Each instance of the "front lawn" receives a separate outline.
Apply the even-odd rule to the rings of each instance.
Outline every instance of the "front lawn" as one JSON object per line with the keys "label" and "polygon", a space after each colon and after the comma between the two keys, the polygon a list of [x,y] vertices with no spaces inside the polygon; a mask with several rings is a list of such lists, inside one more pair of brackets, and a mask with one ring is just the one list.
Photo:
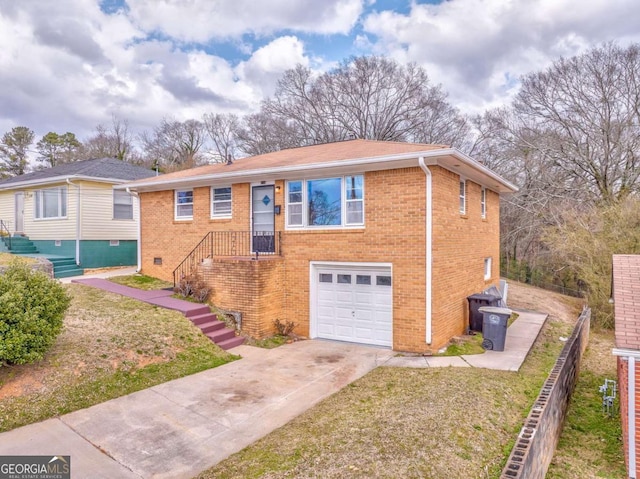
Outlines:
{"label": "front lawn", "polygon": [[180,313],[160,308],[128,298],[79,284],[71,284],[66,286],[72,297],[72,303],[65,317],[63,330],[53,347],[41,362],[29,365],[0,366],[0,432],[83,408],[173,379],[224,364],[238,358],[218,348]]}
{"label": "front lawn", "polygon": [[134,274],[130,275],[126,275],[122,276],[110,277],[109,281],[126,286],[132,287],[143,290],[152,290],[172,288],[174,284],[169,282],[149,276],[141,274]]}

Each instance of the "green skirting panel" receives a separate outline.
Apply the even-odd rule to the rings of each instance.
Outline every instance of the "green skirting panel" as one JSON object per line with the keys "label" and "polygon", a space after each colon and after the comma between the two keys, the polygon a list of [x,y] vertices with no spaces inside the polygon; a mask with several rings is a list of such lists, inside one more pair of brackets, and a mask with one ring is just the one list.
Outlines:
{"label": "green skirting panel", "polygon": [[[116,243],[108,240],[84,240],[80,242],[80,266],[83,268],[97,268],[117,266],[135,266],[137,263],[137,240],[120,240]],[[32,241],[39,253],[69,257],[75,257],[76,242],[73,240],[65,240],[59,241],[57,247],[55,241],[41,240]]]}

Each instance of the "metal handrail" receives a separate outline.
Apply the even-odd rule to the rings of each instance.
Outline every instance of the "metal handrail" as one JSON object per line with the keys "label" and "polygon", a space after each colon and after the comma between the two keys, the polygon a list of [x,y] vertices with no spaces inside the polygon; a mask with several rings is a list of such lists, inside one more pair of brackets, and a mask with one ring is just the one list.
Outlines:
{"label": "metal handrail", "polygon": [[217,257],[252,257],[256,259],[261,255],[280,256],[281,232],[231,231],[209,231],[202,239],[175,269],[173,273],[173,281],[175,287],[180,280],[193,272],[197,266],[202,264],[205,259]]}
{"label": "metal handrail", "polygon": [[8,222],[3,221],[5,220],[0,219],[0,235],[5,236],[5,234],[8,238],[8,249],[11,250],[11,234],[9,228]]}

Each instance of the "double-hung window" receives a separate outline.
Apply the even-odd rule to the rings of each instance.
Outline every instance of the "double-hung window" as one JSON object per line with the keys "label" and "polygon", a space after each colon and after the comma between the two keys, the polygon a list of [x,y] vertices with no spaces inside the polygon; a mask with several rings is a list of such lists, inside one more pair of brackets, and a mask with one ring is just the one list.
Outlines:
{"label": "double-hung window", "polygon": [[213,188],[211,190],[211,197],[212,201],[211,208],[211,218],[230,218],[232,215],[232,190],[230,186],[229,187]]}
{"label": "double-hung window", "polygon": [[309,227],[324,227],[359,226],[364,224],[364,175],[353,175],[351,176],[291,181],[287,182],[287,226],[292,228]]}
{"label": "double-hung window", "polygon": [[465,180],[461,179],[460,178],[459,187],[459,211],[461,215],[465,215],[466,213],[466,184]]}
{"label": "double-hung window", "polygon": [[482,219],[486,219],[486,189],[482,187],[481,192],[481,217]]}
{"label": "double-hung window", "polygon": [[292,181],[287,183],[287,222],[288,226],[297,227],[303,226],[303,196],[302,187],[303,181]]}
{"label": "double-hung window", "polygon": [[126,191],[122,190],[113,190],[113,218],[116,220],[129,220],[133,219],[133,199],[131,194]]}
{"label": "double-hung window", "polygon": [[175,218],[178,220],[188,220],[193,219],[193,190],[175,190]]}
{"label": "double-hung window", "polygon": [[67,186],[62,187],[43,189],[35,191],[35,208],[34,215],[35,219],[44,219],[65,218],[67,215]]}

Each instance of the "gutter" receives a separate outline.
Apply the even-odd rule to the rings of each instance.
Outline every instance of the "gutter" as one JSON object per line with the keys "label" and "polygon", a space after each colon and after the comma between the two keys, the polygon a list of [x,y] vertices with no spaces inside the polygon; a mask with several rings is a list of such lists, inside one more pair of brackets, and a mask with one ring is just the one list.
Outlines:
{"label": "gutter", "polygon": [[74,183],[68,178],[66,180],[66,184],[76,187],[76,224],[75,255],[75,259],[76,265],[80,266],[80,235],[81,231],[80,224],[81,213],[80,208],[80,186]]}
{"label": "gutter", "polygon": [[136,198],[138,218],[137,219],[137,268],[136,272],[140,272],[142,268],[141,259],[141,219],[140,210],[141,212],[140,205],[139,195],[137,192],[131,191],[128,186],[125,191]]}
{"label": "gutter", "polygon": [[106,178],[83,175],[63,175],[61,176],[51,177],[35,180],[30,180],[10,183],[5,185],[0,184],[0,191],[20,189],[57,183],[68,182],[71,180],[83,180],[101,183],[109,183],[120,184],[130,182],[129,180],[126,180],[114,178]]}
{"label": "gutter", "polygon": [[628,455],[628,474],[630,479],[637,479],[636,470],[637,455],[636,448],[636,388],[635,379],[636,359],[640,356],[640,352],[614,348],[613,355],[628,360],[628,366],[627,387],[628,391],[627,398],[627,413],[628,429],[627,433]]}
{"label": "gutter", "polygon": [[424,162],[424,157],[420,156],[418,160],[420,168],[424,171],[426,184],[426,213],[425,262],[426,260],[425,277],[426,288],[425,295],[425,311],[426,329],[425,340],[428,345],[432,345],[432,176],[431,172]]}
{"label": "gutter", "polygon": [[241,179],[251,176],[282,176],[287,173],[313,171],[321,171],[325,169],[365,166],[387,163],[403,160],[414,160],[422,157],[422,163],[426,164],[424,160],[428,158],[434,160],[432,164],[437,164],[437,158],[449,157],[454,158],[461,163],[471,167],[475,170],[495,181],[508,190],[515,192],[518,188],[486,167],[454,148],[445,148],[418,152],[414,152],[377,157],[352,159],[302,165],[284,166],[268,168],[248,169],[226,173],[222,172],[211,173],[203,175],[151,181],[140,180],[133,182],[129,187],[138,191],[150,186],[154,191],[156,187],[167,187],[193,184],[194,180],[204,184],[214,181]]}

